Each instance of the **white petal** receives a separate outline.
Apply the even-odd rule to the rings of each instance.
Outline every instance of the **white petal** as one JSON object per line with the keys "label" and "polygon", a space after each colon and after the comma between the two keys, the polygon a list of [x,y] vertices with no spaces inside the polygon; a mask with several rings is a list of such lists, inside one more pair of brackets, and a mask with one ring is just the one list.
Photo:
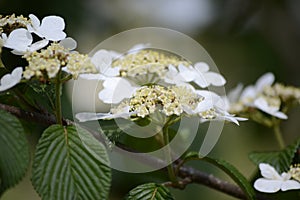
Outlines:
{"label": "white petal", "polygon": [[36,42],[29,46],[28,50],[31,52],[33,52],[43,48],[44,47],[48,45],[49,41],[45,39],[43,40],[41,40]]}
{"label": "white petal", "polygon": [[23,28],[18,28],[20,29],[16,29],[11,32],[8,37],[4,42],[4,47],[10,48],[19,51],[26,51],[26,50],[31,43],[32,43],[33,39],[30,33],[30,32]]}
{"label": "white petal", "polygon": [[209,71],[209,67],[207,63],[203,62],[199,62],[195,64],[194,67],[197,71],[201,73],[208,72]]}
{"label": "white petal", "polygon": [[97,113],[83,112],[82,113],[78,113],[74,116],[81,122],[83,122],[97,120],[98,118],[96,114]]}
{"label": "white petal", "polygon": [[151,46],[148,42],[147,44],[139,43],[141,44],[137,44],[132,47],[127,51],[128,53],[138,51],[143,49],[148,48]]}
{"label": "white petal", "polygon": [[300,183],[298,181],[294,180],[287,180],[286,182],[285,180],[281,186],[281,190],[284,191],[296,189],[300,189]]}
{"label": "white petal", "polygon": [[242,84],[238,84],[237,86],[228,92],[227,99],[228,99],[230,103],[234,103],[237,102],[240,96],[243,89],[243,85]]}
{"label": "white petal", "polygon": [[119,75],[119,68],[117,67],[112,68],[111,65],[113,61],[113,60],[120,55],[113,51],[110,51],[104,50],[103,49],[98,51],[92,56],[91,60],[94,65],[95,65],[99,72],[107,76],[115,76]]}
{"label": "white petal", "polygon": [[219,101],[223,99],[220,96],[213,92],[205,90],[197,90],[194,92],[203,97],[204,97],[204,100],[200,102],[195,110],[197,112],[203,112],[210,109],[215,107],[219,102]]}
{"label": "white petal", "polygon": [[267,73],[265,74],[258,79],[255,85],[257,91],[261,91],[263,90],[265,86],[269,86],[272,85],[273,81],[274,83],[275,78],[273,74],[271,73]]}
{"label": "white petal", "polygon": [[63,39],[66,37],[66,33],[63,32],[65,25],[64,19],[58,16],[48,16],[44,18],[43,19],[41,25],[36,31],[40,34],[38,35],[41,36],[49,40],[54,41],[58,41]]}
{"label": "white petal", "polygon": [[47,16],[42,19],[41,27],[46,28],[47,30],[47,28],[51,29],[64,30],[65,26],[65,23],[63,18],[58,16]]}
{"label": "white petal", "polygon": [[283,119],[287,119],[287,117],[284,113],[280,112],[278,107],[270,106],[266,100],[263,98],[261,97],[257,99],[254,102],[254,106],[263,111],[264,112],[265,112],[273,116]]}
{"label": "white petal", "polygon": [[86,112],[78,113],[74,116],[81,122],[92,121],[94,120],[107,119],[121,118],[125,118],[125,119],[130,117],[134,112],[129,112],[130,107],[128,106],[126,106],[119,110],[119,112],[114,114],[110,113],[94,113]]}
{"label": "white petal", "polygon": [[35,31],[40,25],[40,21],[34,14],[30,14],[29,17],[31,21],[32,26],[27,26],[27,29],[31,32],[35,32]]}
{"label": "white petal", "polygon": [[194,80],[196,76],[195,76],[196,74],[194,73],[196,73],[194,69],[190,66],[188,67],[181,64],[178,67],[180,77],[182,77],[182,78],[185,82],[189,82]]}
{"label": "white petal", "polygon": [[282,181],[276,180],[270,180],[262,178],[258,178],[254,183],[254,188],[259,191],[262,192],[269,193],[273,193],[277,192],[281,189]]}
{"label": "white petal", "polygon": [[205,88],[209,86],[210,85],[205,78],[203,74],[202,75],[198,75],[194,81],[196,84],[202,88]]}
{"label": "white petal", "polygon": [[205,78],[207,81],[209,83],[215,86],[223,86],[226,82],[225,78],[221,75],[217,73],[213,72],[208,72],[204,74]]}
{"label": "white petal", "polygon": [[261,172],[262,176],[268,179],[277,180],[281,180],[282,182],[282,178],[275,169],[274,167],[266,163],[260,163],[259,166],[259,168]]}
{"label": "white petal", "polygon": [[177,76],[178,72],[176,68],[176,67],[171,64],[168,66],[168,70],[164,78],[164,80],[166,83],[175,84],[176,82],[177,81],[173,79]]}
{"label": "white petal", "polygon": [[64,39],[59,42],[59,44],[63,46],[65,48],[70,50],[74,50],[77,46],[77,42],[72,38],[70,37],[68,37]]}
{"label": "white petal", "polygon": [[255,88],[253,87],[255,86],[249,85],[251,86],[247,86],[243,91],[241,95],[240,99],[243,101],[249,98],[255,98],[255,97],[257,93]]}
{"label": "white petal", "polygon": [[[81,74],[79,75],[80,77],[81,78],[89,80],[106,80],[107,78],[108,77],[101,75],[103,74]],[[63,69],[67,67],[64,67],[64,68],[61,68],[67,72],[69,71],[67,69]]]}
{"label": "white petal", "polygon": [[7,74],[2,77],[0,81],[0,92],[4,91],[14,86],[21,81],[23,71],[22,67],[18,67],[14,69],[11,74]]}
{"label": "white petal", "polygon": [[285,114],[279,111],[276,112],[272,114],[272,115],[278,118],[283,119],[288,119],[288,116]]}
{"label": "white petal", "polygon": [[107,78],[103,83],[103,85],[104,89],[100,92],[98,96],[100,100],[101,100],[105,103],[111,103],[115,104],[121,102],[123,99],[131,97],[134,92],[136,89],[136,87],[133,87],[130,83],[130,82],[125,79],[118,77],[114,78]]}

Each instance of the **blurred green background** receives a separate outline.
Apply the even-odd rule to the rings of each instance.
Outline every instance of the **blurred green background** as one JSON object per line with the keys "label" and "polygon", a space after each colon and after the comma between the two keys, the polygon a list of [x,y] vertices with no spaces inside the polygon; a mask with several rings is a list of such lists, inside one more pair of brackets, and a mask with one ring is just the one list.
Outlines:
{"label": "blurred green background", "polygon": [[[31,12],[41,18],[48,15],[59,15],[65,19],[67,34],[78,41],[78,50],[87,53],[91,50],[100,42],[117,33],[133,28],[148,26],[166,27],[186,34],[199,42],[209,53],[221,72],[227,80],[226,90],[232,88],[240,82],[247,84],[254,83],[256,79],[264,73],[270,71],[274,73],[277,81],[296,86],[300,86],[299,76],[300,72],[299,64],[300,54],[300,1],[296,0],[172,0],[84,0],[53,0],[49,1],[35,0],[0,0],[1,15],[14,14],[28,16]],[[247,156],[250,151],[271,150],[278,149],[275,140],[270,136],[273,131],[248,121],[238,126],[231,124],[226,125],[219,141],[211,155],[227,160],[237,167],[243,174],[250,178],[256,168],[249,160]],[[115,172],[114,175],[111,199],[120,199],[123,194],[131,188],[148,180],[150,176]],[[228,200],[233,198],[200,185],[191,184],[184,191],[172,190],[177,199],[221,199]],[[6,200],[34,200],[39,198],[32,188],[29,176],[13,189],[7,191],[1,199]],[[290,113],[288,121],[283,124],[284,137],[287,143],[291,143],[299,134],[300,127],[299,118],[299,107]],[[192,163],[199,169],[207,169],[223,178],[230,180],[216,169],[212,169],[208,166]],[[157,173],[151,174],[155,180]]]}

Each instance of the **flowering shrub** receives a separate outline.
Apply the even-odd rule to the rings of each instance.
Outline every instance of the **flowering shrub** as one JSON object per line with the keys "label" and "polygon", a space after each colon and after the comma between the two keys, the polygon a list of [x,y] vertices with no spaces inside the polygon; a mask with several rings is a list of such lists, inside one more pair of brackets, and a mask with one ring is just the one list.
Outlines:
{"label": "flowering shrub", "polygon": [[[0,147],[2,154],[0,160],[0,194],[2,194],[21,180],[29,167],[30,153],[23,126],[23,120],[44,124],[48,127],[43,132],[36,147],[32,163],[32,184],[42,199],[107,199],[110,191],[112,161],[109,157],[110,151],[114,153],[118,151],[140,152],[138,159],[144,160],[146,165],[160,165],[159,169],[166,169],[169,179],[162,183],[146,183],[131,190],[125,198],[130,199],[174,199],[168,187],[184,189],[189,183],[200,183],[242,199],[264,199],[258,192],[271,193],[300,189],[300,167],[299,159],[300,137],[294,143],[287,146],[280,131],[280,122],[288,119],[288,110],[300,103],[300,89],[274,82],[275,78],[272,73],[268,73],[259,78],[256,83],[245,88],[240,84],[225,96],[209,89],[211,87],[223,87],[226,83],[224,76],[212,69],[207,63],[200,60],[194,63],[170,52],[154,48],[149,44],[138,44],[124,53],[118,52],[108,49],[99,49],[92,55],[82,54],[74,50],[78,44],[64,32],[65,22],[60,16],[46,16],[41,21],[32,14],[27,17],[11,15],[0,17],[0,52],[10,51],[26,62],[25,66],[8,67],[1,61],[1,67],[5,72],[0,81]],[[188,146],[180,156],[172,144],[176,135],[180,135],[179,143],[183,143],[185,137],[178,127],[184,119],[198,119],[197,124],[219,121],[233,122],[238,126],[241,121],[251,120],[274,129],[275,136],[281,150],[274,152],[252,152],[249,157],[260,169],[262,177],[255,180],[248,180],[233,166],[228,162],[190,151]],[[107,112],[93,112],[86,110],[75,113],[75,119],[68,119],[62,115],[61,97],[63,84],[72,79],[80,85],[80,80],[100,82],[102,86],[95,95],[100,101],[111,106]],[[151,139],[153,145],[164,148],[162,155],[158,157],[145,153],[118,138],[126,136],[126,131],[137,131],[133,126],[146,127],[151,123],[150,130],[138,132],[142,135],[147,135],[147,131],[156,133]],[[211,163],[224,171],[237,183],[239,187],[230,184],[213,176],[198,171],[185,165],[190,160]],[[101,130],[92,129],[87,123],[95,121],[103,125]],[[126,125],[124,129],[120,128],[116,122],[121,119]],[[0,57],[4,62],[6,57]]]}

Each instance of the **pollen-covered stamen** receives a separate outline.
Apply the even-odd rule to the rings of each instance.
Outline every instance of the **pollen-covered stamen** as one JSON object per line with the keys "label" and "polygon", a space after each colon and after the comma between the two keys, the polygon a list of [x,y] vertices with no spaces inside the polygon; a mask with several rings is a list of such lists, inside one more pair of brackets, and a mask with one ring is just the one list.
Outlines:
{"label": "pollen-covered stamen", "polygon": [[290,173],[292,178],[300,182],[300,164],[294,164],[296,165],[292,165],[290,168],[289,173]]}
{"label": "pollen-covered stamen", "polygon": [[160,78],[166,74],[169,65],[172,65],[176,67],[181,64],[187,66],[190,64],[182,58],[161,50],[148,49],[144,49],[133,53],[130,53],[121,58],[116,60],[112,63],[112,67],[120,67],[120,76],[125,77],[134,77],[138,75],[156,74]]}
{"label": "pollen-covered stamen", "polygon": [[140,117],[144,118],[144,117],[153,113],[157,110],[163,113],[167,116],[170,116],[174,114],[176,115],[180,115],[183,111],[182,107],[179,102],[175,92],[173,91],[169,88],[165,88],[161,86],[157,85],[153,85],[149,86],[144,86],[137,90],[129,102],[130,109],[131,111],[135,111],[137,116]]}
{"label": "pollen-covered stamen", "polygon": [[7,35],[14,30],[18,28],[26,28],[31,22],[28,18],[21,16],[23,15],[17,16],[14,15],[16,14],[11,14],[13,15],[3,16],[0,15],[0,34],[2,33],[6,33]]}
{"label": "pollen-covered stamen", "polygon": [[199,116],[204,119],[214,119],[219,115],[215,112],[217,111],[213,108],[210,109],[199,113]]}
{"label": "pollen-covered stamen", "polygon": [[190,89],[185,86],[174,86],[170,88],[175,92],[178,99],[178,100],[182,106],[191,110],[192,110],[196,109],[199,103],[204,100],[204,97],[201,96],[195,93]]}
{"label": "pollen-covered stamen", "polygon": [[158,85],[151,85],[149,86],[144,86],[137,90],[129,101],[128,103],[131,112],[135,112],[137,116],[143,118],[157,111],[161,112],[167,116],[175,115],[179,116],[184,112],[188,114],[197,114],[190,111],[195,110],[198,105],[204,98],[195,93],[190,89],[184,86],[177,86],[165,87]]}
{"label": "pollen-covered stamen", "polygon": [[95,73],[96,69],[87,55],[80,54],[77,52],[71,52],[67,49],[57,43],[53,43],[46,49],[44,49],[39,52],[35,51],[36,52],[27,52],[23,57],[28,61],[28,65],[23,73],[24,78],[29,79],[34,76],[41,77],[45,74],[50,78],[55,77],[58,72],[62,67],[66,67],[66,71],[73,75],[74,78],[77,78],[78,75],[82,73]]}

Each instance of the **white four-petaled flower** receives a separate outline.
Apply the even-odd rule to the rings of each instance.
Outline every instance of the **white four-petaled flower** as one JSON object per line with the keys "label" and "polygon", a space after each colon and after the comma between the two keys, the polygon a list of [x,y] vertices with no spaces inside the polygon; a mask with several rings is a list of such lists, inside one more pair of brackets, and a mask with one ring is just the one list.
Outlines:
{"label": "white four-petaled flower", "polygon": [[31,25],[28,25],[27,28],[29,32],[32,32],[39,36],[39,37],[44,38],[47,40],[54,41],[59,41],[65,38],[67,34],[63,31],[65,27],[65,24],[64,19],[58,16],[48,16],[43,18],[41,23],[40,21],[35,15],[31,14],[30,13],[29,17],[31,20]]}
{"label": "white four-petaled flower", "polygon": [[279,191],[280,190],[284,191],[296,189],[300,189],[300,184],[299,182],[295,180],[291,180],[291,174],[289,173],[283,172],[280,176],[279,174],[275,169],[274,167],[266,163],[260,163],[259,166],[261,173],[263,177],[256,180],[254,184],[255,189],[261,192],[270,193],[274,193]]}

